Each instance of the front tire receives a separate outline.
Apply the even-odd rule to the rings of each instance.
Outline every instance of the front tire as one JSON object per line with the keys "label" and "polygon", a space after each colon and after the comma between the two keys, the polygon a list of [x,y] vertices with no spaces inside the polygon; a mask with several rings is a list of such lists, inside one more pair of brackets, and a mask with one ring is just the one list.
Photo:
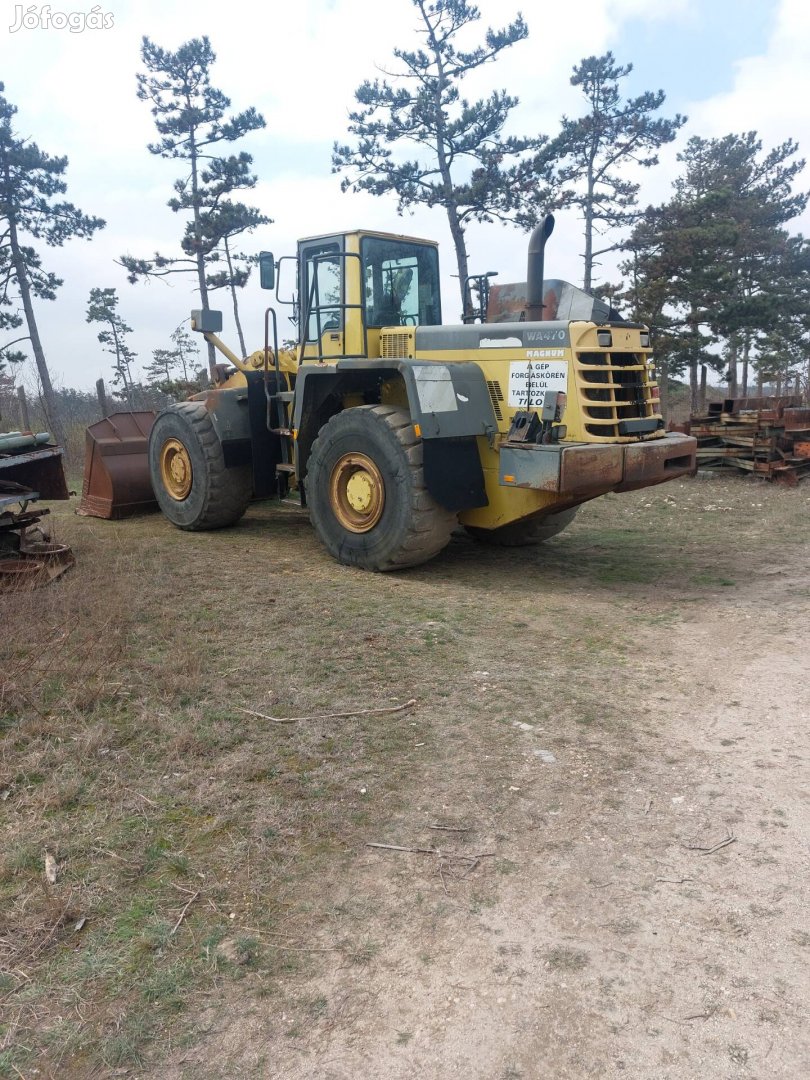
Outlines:
{"label": "front tire", "polygon": [[456,515],[440,506],[425,488],[422,465],[422,445],[405,410],[382,405],[349,408],[330,419],[314,441],[307,466],[306,492],[315,531],[330,554],[341,563],[374,571],[389,571],[414,566],[428,561],[446,546],[457,523]]}
{"label": "front tire", "polygon": [[491,530],[465,525],[466,532],[477,541],[495,546],[518,547],[539,545],[557,534],[567,527],[575,517],[578,506],[539,518],[531,518],[511,523]]}
{"label": "front tire", "polygon": [[162,512],[175,526],[188,531],[212,530],[234,524],[245,513],[252,494],[252,469],[250,465],[226,469],[222,447],[204,402],[188,401],[173,405],[159,415],[152,429],[149,442],[149,460],[150,476],[155,496]]}

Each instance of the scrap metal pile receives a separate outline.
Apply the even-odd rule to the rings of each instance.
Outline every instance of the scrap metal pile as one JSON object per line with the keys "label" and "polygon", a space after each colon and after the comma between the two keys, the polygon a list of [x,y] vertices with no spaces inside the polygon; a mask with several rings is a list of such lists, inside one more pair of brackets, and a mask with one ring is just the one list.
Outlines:
{"label": "scrap metal pile", "polygon": [[46,433],[36,435],[30,432],[0,433],[0,591],[26,591],[48,583],[65,572],[75,561],[68,546],[52,542],[48,532],[41,524],[41,519],[49,513],[49,509],[35,505],[39,499],[68,499],[68,492],[63,469],[61,447],[54,446]]}
{"label": "scrap metal pile", "polygon": [[802,477],[810,474],[810,409],[803,404],[802,397],[787,397],[737,398],[709,404],[707,413],[692,416],[688,424],[681,428],[698,439],[697,460],[698,468],[735,468],[790,485],[796,485]]}

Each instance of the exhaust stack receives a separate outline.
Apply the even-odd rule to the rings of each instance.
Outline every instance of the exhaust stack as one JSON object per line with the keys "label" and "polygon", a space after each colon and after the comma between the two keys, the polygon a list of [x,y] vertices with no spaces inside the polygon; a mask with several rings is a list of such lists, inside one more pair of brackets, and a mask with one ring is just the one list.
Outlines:
{"label": "exhaust stack", "polygon": [[553,214],[547,214],[532,232],[529,242],[527,276],[527,296],[526,317],[527,321],[543,321],[544,302],[543,297],[544,273],[544,251],[545,245],[554,228],[555,220]]}

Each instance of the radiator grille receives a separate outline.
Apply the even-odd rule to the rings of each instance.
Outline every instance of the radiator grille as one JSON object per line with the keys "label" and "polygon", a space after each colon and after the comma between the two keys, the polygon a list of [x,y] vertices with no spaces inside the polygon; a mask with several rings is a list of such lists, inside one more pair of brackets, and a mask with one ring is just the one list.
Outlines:
{"label": "radiator grille", "polygon": [[498,421],[503,419],[501,404],[504,400],[502,390],[499,382],[495,380],[487,380],[487,385],[492,403],[495,416]]}
{"label": "radiator grille", "polygon": [[385,359],[404,358],[413,357],[414,351],[414,336],[413,331],[404,330],[402,331],[386,331],[382,333],[380,339],[381,357]]}
{"label": "radiator grille", "polygon": [[648,380],[646,355],[627,352],[585,352],[575,354],[578,387],[585,429],[592,437],[610,439],[620,438],[619,423],[632,419],[656,419],[660,417],[657,398],[653,403],[653,389]]}

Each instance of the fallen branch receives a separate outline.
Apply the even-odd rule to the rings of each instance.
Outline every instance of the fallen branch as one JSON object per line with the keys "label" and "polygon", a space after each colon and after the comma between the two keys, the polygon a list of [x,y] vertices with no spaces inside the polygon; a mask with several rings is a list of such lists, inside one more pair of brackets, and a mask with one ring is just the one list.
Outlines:
{"label": "fallen branch", "polygon": [[200,896],[199,891],[193,894],[183,908],[177,921],[171,931],[169,937],[173,936],[179,928],[185,917],[190,905]]}
{"label": "fallen branch", "polygon": [[432,855],[437,856],[441,859],[452,860],[456,859],[471,863],[475,867],[482,858],[495,857],[495,852],[476,853],[475,855],[467,855],[462,853],[443,851],[439,849],[420,847],[411,847],[371,842],[367,842],[366,846],[377,849]]}
{"label": "fallen branch", "polygon": [[449,893],[445,879],[444,874],[444,870],[442,860],[439,860],[438,867],[439,874],[441,882],[445,895],[449,895]]}
{"label": "fallen branch", "polygon": [[159,808],[158,804],[149,798],[137,791],[132,792],[138,797],[148,804],[156,808]]}
{"label": "fallen branch", "polygon": [[237,707],[237,711],[279,724],[285,724],[306,721],[341,718],[347,718],[360,715],[387,714],[400,712],[416,704],[416,699],[411,699],[400,706],[371,709],[355,709],[344,712],[329,713],[285,718],[276,717],[253,710]]}
{"label": "fallen branch", "polygon": [[696,844],[689,844],[684,846],[689,850],[693,850],[698,852],[702,855],[709,855],[727,846],[736,841],[736,837],[729,832],[725,838],[712,846],[708,847]]}
{"label": "fallen branch", "polygon": [[325,953],[339,951],[335,948],[326,947],[322,948],[310,948],[290,946],[271,942],[263,942],[264,947],[287,951],[307,953]]}
{"label": "fallen branch", "polygon": [[456,827],[437,824],[431,824],[427,826],[429,829],[446,831],[451,832],[464,832],[471,831],[471,827]]}
{"label": "fallen branch", "polygon": [[727,838],[707,850],[702,850],[701,855],[709,855],[735,842],[737,837],[733,836],[728,836]]}
{"label": "fallen branch", "polygon": [[663,877],[657,877],[654,881],[659,882],[681,884],[694,880],[690,877],[685,877],[678,879],[674,879]]}
{"label": "fallen branch", "polygon": [[436,855],[442,855],[441,851],[437,849],[413,847],[409,847],[379,843],[369,842],[366,846],[377,849]]}

